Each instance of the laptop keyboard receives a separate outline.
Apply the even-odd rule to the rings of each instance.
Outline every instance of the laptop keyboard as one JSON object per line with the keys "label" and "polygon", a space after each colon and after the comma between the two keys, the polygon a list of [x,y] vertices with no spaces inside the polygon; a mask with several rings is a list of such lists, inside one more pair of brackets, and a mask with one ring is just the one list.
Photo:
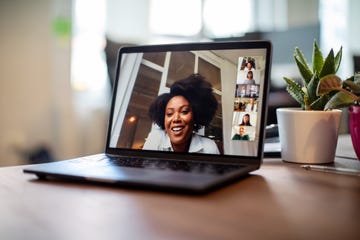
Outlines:
{"label": "laptop keyboard", "polygon": [[160,170],[166,170],[179,171],[200,173],[219,174],[223,174],[228,173],[232,171],[238,170],[244,167],[243,165],[225,164],[197,162],[181,161],[171,160],[167,160],[147,159],[143,158],[121,157],[111,157],[110,160],[111,163],[118,166],[128,167],[143,168],[148,168]]}

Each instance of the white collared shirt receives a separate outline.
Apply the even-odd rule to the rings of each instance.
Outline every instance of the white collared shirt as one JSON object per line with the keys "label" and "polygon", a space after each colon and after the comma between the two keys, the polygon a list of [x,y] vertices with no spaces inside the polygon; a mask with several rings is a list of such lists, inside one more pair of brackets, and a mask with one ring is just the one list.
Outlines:
{"label": "white collared shirt", "polygon": [[[152,150],[169,151],[173,151],[169,136],[165,132],[165,131],[159,128],[153,128],[149,134],[143,147],[144,150]],[[199,153],[216,154],[220,154],[220,153],[216,144],[213,140],[199,135],[194,133],[192,137],[191,142],[189,148],[189,153]]]}

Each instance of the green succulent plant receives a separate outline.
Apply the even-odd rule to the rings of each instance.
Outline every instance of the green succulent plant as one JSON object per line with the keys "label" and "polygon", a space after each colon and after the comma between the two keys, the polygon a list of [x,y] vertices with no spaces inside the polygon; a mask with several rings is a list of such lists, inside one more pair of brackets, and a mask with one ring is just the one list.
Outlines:
{"label": "green succulent plant", "polygon": [[287,90],[294,99],[301,104],[302,109],[307,110],[324,110],[336,108],[340,108],[359,103],[360,84],[354,82],[354,76],[353,76],[343,82],[336,74],[340,66],[342,55],[342,46],[335,56],[333,49],[332,48],[325,59],[316,41],[314,39],[312,58],[312,65],[308,64],[307,60],[301,50],[297,47],[295,48],[294,55],[294,59],[301,76],[302,84],[297,82],[298,81],[285,77],[284,78],[287,85]]}
{"label": "green succulent plant", "polygon": [[332,95],[329,100],[326,104],[324,110],[333,109],[343,108],[348,107],[351,105],[360,105],[360,81],[353,81],[355,80],[354,76],[351,77],[343,81],[336,75],[330,75],[325,78],[321,79],[318,86],[317,94],[321,96],[323,95],[330,94]]}

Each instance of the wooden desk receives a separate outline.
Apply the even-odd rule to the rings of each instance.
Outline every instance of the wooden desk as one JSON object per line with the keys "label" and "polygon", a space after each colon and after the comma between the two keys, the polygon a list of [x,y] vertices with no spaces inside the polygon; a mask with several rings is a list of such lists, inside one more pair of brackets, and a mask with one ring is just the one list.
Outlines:
{"label": "wooden desk", "polygon": [[[22,166],[0,168],[0,239],[53,239],[207,239],[360,239],[360,177],[307,171],[294,164],[285,163],[278,159],[266,159],[261,169],[255,172],[249,177],[205,196],[191,196],[90,185],[59,182],[38,181],[35,176],[22,174]],[[344,166],[350,164],[355,168],[360,169],[360,161],[341,158],[336,158],[336,165]]]}

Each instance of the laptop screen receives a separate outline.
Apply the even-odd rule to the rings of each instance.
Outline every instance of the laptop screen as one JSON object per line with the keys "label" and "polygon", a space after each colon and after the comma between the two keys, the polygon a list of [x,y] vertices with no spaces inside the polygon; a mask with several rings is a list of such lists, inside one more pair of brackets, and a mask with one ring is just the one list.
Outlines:
{"label": "laptop screen", "polygon": [[262,152],[266,112],[266,104],[271,53],[271,46],[269,42],[255,41],[257,42],[223,42],[144,46],[125,47],[120,50],[107,141],[107,150],[153,152],[174,152],[182,154],[203,155],[241,156],[259,158]]}

